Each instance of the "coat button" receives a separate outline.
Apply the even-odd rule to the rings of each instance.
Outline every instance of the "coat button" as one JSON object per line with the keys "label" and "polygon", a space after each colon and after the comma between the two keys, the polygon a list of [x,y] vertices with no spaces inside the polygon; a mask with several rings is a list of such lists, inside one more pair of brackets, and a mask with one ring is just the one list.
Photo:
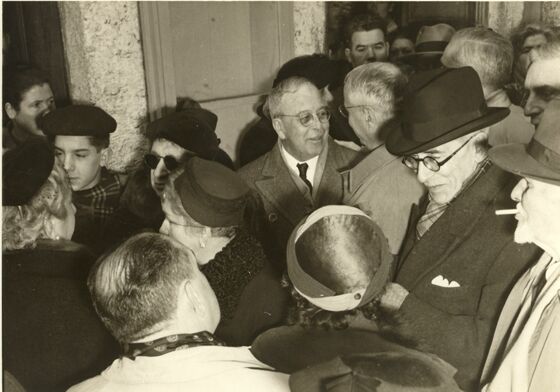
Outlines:
{"label": "coat button", "polygon": [[274,222],[278,220],[278,215],[276,213],[272,212],[270,214],[269,212],[268,218],[270,222]]}

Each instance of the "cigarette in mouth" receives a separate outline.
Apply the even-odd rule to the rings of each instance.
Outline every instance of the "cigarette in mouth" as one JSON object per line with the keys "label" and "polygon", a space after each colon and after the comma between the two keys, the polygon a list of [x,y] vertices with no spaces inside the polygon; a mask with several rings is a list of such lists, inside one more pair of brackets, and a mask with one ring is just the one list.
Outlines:
{"label": "cigarette in mouth", "polygon": [[516,209],[506,209],[502,210],[496,210],[495,213],[497,215],[508,215],[515,214],[519,211]]}

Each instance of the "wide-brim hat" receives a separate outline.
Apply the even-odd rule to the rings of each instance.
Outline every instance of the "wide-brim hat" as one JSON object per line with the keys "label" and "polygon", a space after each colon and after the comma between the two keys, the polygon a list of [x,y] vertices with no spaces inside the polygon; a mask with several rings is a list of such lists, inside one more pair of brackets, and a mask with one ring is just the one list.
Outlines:
{"label": "wide-brim hat", "polygon": [[237,173],[219,163],[192,156],[187,162],[184,171],[173,182],[184,209],[194,220],[202,225],[210,227],[218,227],[241,226],[244,222],[245,211],[248,201],[250,189]]}
{"label": "wide-brim hat", "polygon": [[450,25],[444,23],[440,23],[432,26],[423,26],[418,33],[415,45],[415,53],[412,53],[399,58],[399,61],[410,64],[417,64],[421,62],[428,63],[439,63],[442,55],[446,47],[456,30]]}
{"label": "wide-brim hat", "polygon": [[[336,312],[354,309],[370,302],[382,293],[389,278],[393,257],[389,249],[387,240],[378,225],[362,211],[354,207],[337,205],[331,205],[320,208],[301,221],[292,232],[287,244],[287,270],[288,276],[296,291],[314,305],[324,310]],[[329,221],[330,227],[329,234],[332,238],[320,237],[325,242],[351,238],[349,246],[364,252],[347,253],[343,246],[337,246],[326,252],[313,252],[312,263],[317,264],[311,271],[305,260],[300,259],[301,255],[297,251],[298,241],[304,241],[302,236],[322,220],[335,216],[354,216],[364,222],[364,235],[339,235],[343,234],[356,233],[356,226],[347,226],[345,221]],[[369,272],[367,287],[355,288],[350,291],[340,292],[340,288],[333,287],[332,276],[333,266],[338,263],[337,269],[342,263],[348,271],[361,263],[367,254],[368,263],[376,267]],[[360,243],[359,239],[367,238],[367,243]],[[311,243],[311,248],[316,249],[315,244]],[[333,280],[338,280],[337,274]]]}
{"label": "wide-brim hat", "polygon": [[205,159],[213,159],[219,148],[220,141],[215,133],[218,117],[213,113],[205,109],[199,108],[189,108],[178,112],[172,113],[161,118],[149,124],[147,130],[147,137],[152,140],[159,138],[165,139],[171,141]]}
{"label": "wide-brim hat", "polygon": [[56,109],[39,118],[38,123],[39,127],[46,135],[53,136],[59,135],[64,136],[88,136],[99,137],[108,135],[116,130],[117,124],[115,119],[101,108],[91,105],[72,105],[65,107]]}
{"label": "wide-brim hat", "polygon": [[3,206],[18,206],[27,204],[45,183],[53,169],[55,159],[53,151],[47,143],[43,139],[37,138],[33,138],[12,149],[7,151],[3,154],[2,199]]}
{"label": "wide-brim hat", "polygon": [[527,144],[522,144],[518,143],[503,145],[492,148],[489,152],[490,159],[497,165],[505,170],[521,176],[530,177],[555,185],[560,185],[560,99],[555,99],[550,102],[545,110],[540,123],[531,141]]}
{"label": "wide-brim hat", "polygon": [[430,149],[446,143],[462,136],[497,123],[506,117],[511,111],[507,108],[488,107],[485,100],[480,80],[475,70],[469,66],[455,69],[443,68],[416,73],[411,78],[405,92],[403,101],[402,112],[398,114],[396,119],[385,125],[382,131],[387,134],[386,147],[389,152],[395,155],[409,155]]}

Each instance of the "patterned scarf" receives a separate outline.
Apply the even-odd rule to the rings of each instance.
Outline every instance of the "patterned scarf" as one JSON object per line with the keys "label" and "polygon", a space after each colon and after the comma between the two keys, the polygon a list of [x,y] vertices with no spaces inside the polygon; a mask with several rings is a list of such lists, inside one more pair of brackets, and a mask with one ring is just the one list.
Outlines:
{"label": "patterned scarf", "polygon": [[152,341],[137,343],[129,343],[124,345],[124,355],[130,359],[134,359],[138,356],[149,356],[151,357],[163,355],[168,353],[190,348],[200,346],[225,346],[225,343],[218,340],[210,333],[206,331],[202,331],[194,334],[177,334],[157,339]]}
{"label": "patterned scarf", "polygon": [[115,210],[118,206],[122,188],[118,175],[110,172],[106,168],[102,167],[101,172],[101,178],[99,183],[91,189],[74,192],[73,199],[79,211],[93,217],[94,221],[99,221],[103,223]]}

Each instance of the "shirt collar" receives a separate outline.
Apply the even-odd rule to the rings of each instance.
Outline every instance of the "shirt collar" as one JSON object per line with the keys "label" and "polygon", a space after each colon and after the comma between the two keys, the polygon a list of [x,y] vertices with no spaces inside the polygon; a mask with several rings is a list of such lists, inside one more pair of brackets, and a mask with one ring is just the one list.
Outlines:
{"label": "shirt collar", "polygon": [[305,163],[308,165],[307,175],[307,179],[312,183],[313,183],[314,176],[319,158],[319,155],[316,156],[308,160],[304,161],[299,161],[288,152],[286,150],[280,141],[280,149],[283,157],[290,171],[298,176],[299,176],[299,171],[297,167],[298,164]]}

